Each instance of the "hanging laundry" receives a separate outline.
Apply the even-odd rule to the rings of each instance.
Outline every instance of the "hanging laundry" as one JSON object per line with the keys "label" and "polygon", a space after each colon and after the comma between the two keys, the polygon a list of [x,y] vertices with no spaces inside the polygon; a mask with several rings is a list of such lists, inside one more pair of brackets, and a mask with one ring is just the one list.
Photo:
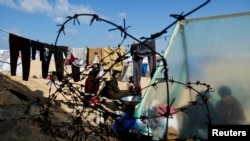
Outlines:
{"label": "hanging laundry", "polygon": [[45,80],[48,76],[48,73],[51,60],[52,55],[54,52],[54,45],[49,45],[51,44],[44,43],[43,46],[44,50],[42,64],[42,76]]}
{"label": "hanging laundry", "polygon": [[74,82],[76,82],[80,81],[80,77],[81,71],[80,73],[80,68],[85,66],[86,65],[87,55],[87,48],[75,48],[69,47],[71,48],[68,48],[67,58],[71,64],[72,71],[72,75]]}
{"label": "hanging laundry", "polygon": [[67,56],[68,48],[67,46],[55,46],[54,49],[54,56],[56,69],[57,77],[58,81],[62,81],[62,80],[64,76],[64,56]]}
{"label": "hanging laundry", "polygon": [[70,56],[68,60],[70,61],[67,61],[71,63],[76,61],[77,60],[79,59],[77,58],[71,53],[70,52]]}
{"label": "hanging laundry", "polygon": [[31,40],[32,55],[32,60],[35,60],[36,58],[36,52],[39,51],[40,55],[40,61],[42,61],[44,56],[44,43],[42,43],[38,41]]}
{"label": "hanging laundry", "polygon": [[120,71],[122,72],[125,60],[124,61],[125,49],[123,46],[121,46],[115,49],[109,48],[111,47],[103,48],[103,56],[106,56],[101,59],[102,60],[101,62],[103,65],[103,69],[106,70],[113,70]]}
{"label": "hanging laundry", "polygon": [[77,48],[69,47],[69,49],[67,57],[72,64],[78,67],[84,67],[87,63],[87,48]]}
{"label": "hanging laundry", "polygon": [[113,56],[112,59],[114,60],[112,60],[114,64],[112,68],[112,70],[121,71],[122,73],[124,72],[122,72],[124,68],[125,58],[125,50],[124,46],[120,46],[114,50]]}
{"label": "hanging laundry", "polygon": [[101,60],[102,67],[105,73],[104,77],[107,81],[108,80],[111,78],[110,71],[115,70],[115,71],[119,71],[123,73],[124,64],[125,60],[124,61],[125,54],[125,50],[124,46],[120,46],[114,49],[110,47],[103,48],[103,58]]}
{"label": "hanging laundry", "polygon": [[30,70],[30,58],[31,54],[30,47],[30,40],[10,33],[9,36],[9,44],[10,56],[10,60],[11,76],[16,76],[17,63],[19,55],[19,51],[21,51],[22,69],[23,75],[23,80],[28,81]]}
{"label": "hanging laundry", "polygon": [[152,77],[155,71],[156,67],[156,59],[155,48],[156,50],[155,44],[155,40],[149,40],[143,43],[132,44],[131,47],[130,51],[131,55],[133,58],[133,71],[134,81],[135,85],[140,85],[141,78],[142,74],[142,66],[143,58],[146,57],[148,58],[148,63],[150,75]]}

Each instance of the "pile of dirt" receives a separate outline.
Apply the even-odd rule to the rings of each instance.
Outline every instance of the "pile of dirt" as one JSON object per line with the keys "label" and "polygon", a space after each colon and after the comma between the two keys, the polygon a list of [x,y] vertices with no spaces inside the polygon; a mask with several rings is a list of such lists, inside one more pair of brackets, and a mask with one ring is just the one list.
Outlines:
{"label": "pile of dirt", "polygon": [[[21,141],[33,141],[35,140],[40,141],[49,140],[53,140],[53,138],[42,132],[41,133],[40,123],[33,122],[32,118],[39,113],[39,108],[37,100],[45,100],[44,93],[41,89],[46,90],[46,84],[42,89],[41,84],[44,84],[45,80],[32,79],[27,82],[21,81],[21,76],[11,77],[7,74],[0,74],[0,130],[0,136],[1,140],[8,141],[16,140]],[[26,86],[31,86],[29,87]]]}

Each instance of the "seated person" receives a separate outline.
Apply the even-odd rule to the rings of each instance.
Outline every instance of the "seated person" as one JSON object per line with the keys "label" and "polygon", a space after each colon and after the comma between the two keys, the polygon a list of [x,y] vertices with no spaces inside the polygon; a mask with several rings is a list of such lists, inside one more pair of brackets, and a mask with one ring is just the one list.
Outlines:
{"label": "seated person", "polygon": [[127,86],[127,88],[132,95],[138,96],[142,96],[141,85],[139,84],[135,85],[134,82],[134,77],[132,76],[130,76],[129,79]]}
{"label": "seated person", "polygon": [[129,79],[127,89],[131,92],[133,92],[135,89],[134,81],[134,77],[132,76],[130,76]]}
{"label": "seated person", "polygon": [[221,86],[218,91],[218,93],[221,99],[216,103],[216,108],[218,111],[220,119],[220,124],[226,124],[237,125],[244,124],[246,120],[245,114],[243,109],[242,104],[237,98],[233,96],[231,88],[227,86]]}
{"label": "seated person", "polygon": [[119,89],[117,78],[118,80],[121,75],[121,72],[119,71],[113,71],[111,79],[109,81],[105,81],[105,85],[103,89],[100,92],[100,96],[102,97],[106,97],[110,99],[119,99],[123,97],[129,96],[131,95],[129,91],[130,90],[120,90],[120,87]]}

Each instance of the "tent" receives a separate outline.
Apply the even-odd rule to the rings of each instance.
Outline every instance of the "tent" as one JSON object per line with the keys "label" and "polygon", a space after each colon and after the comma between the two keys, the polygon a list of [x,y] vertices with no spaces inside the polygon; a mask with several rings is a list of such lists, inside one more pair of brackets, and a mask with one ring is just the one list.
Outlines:
{"label": "tent", "polygon": [[[212,111],[201,107],[201,105],[207,105],[205,101],[197,104],[197,95],[206,94],[209,101],[216,111],[219,109],[215,107],[220,98],[219,94],[221,86],[228,87],[225,91],[229,91],[234,97],[240,101],[245,115],[245,120],[243,124],[248,124],[250,120],[250,110],[246,107],[250,107],[250,78],[250,47],[249,43],[250,37],[250,30],[249,26],[250,20],[250,12],[244,12],[231,14],[182,20],[177,23],[171,37],[164,54],[165,61],[166,59],[168,71],[164,70],[162,61],[157,64],[157,69],[149,85],[156,83],[155,87],[149,86],[143,96],[143,99],[137,107],[134,116],[138,118],[138,122],[140,125],[140,131],[150,131],[155,139],[164,137],[165,132],[171,133],[175,135],[173,138],[185,138],[198,137],[204,139],[208,139],[208,122],[204,121],[211,121],[211,124],[222,124],[223,120],[219,120]],[[174,111],[168,119],[163,116],[159,117],[157,111],[164,104],[171,105],[170,110]],[[193,111],[188,107],[199,107],[203,112]],[[227,106],[224,110],[230,110]],[[186,87],[190,85],[193,89]],[[209,110],[210,116],[207,116]],[[197,119],[191,119],[192,116]],[[205,120],[211,118],[214,120]],[[209,89],[209,93],[205,92]]]}
{"label": "tent", "polygon": [[[0,50],[0,72],[5,72],[9,73],[10,71],[10,55],[9,50]],[[22,67],[21,60],[19,57],[17,64],[17,68],[16,72],[19,73],[23,72],[22,71]]]}
{"label": "tent", "polygon": [[133,76],[133,63],[131,62],[126,62],[124,66],[124,69],[123,69],[121,77],[117,80],[121,81],[125,81],[125,82],[129,80],[127,79],[131,76]]}

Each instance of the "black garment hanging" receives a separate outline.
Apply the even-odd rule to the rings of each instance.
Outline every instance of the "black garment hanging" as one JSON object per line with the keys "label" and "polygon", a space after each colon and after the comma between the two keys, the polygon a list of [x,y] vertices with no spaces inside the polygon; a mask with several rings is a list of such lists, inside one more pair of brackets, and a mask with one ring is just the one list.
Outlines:
{"label": "black garment hanging", "polygon": [[40,55],[40,61],[42,61],[44,57],[44,43],[39,42],[37,41],[31,40],[32,55],[32,60],[35,60],[36,58],[36,51],[39,51]]}
{"label": "black garment hanging", "polygon": [[23,76],[23,80],[28,81],[30,70],[30,53],[31,55],[30,46],[30,40],[10,33],[9,36],[9,41],[10,59],[10,64],[11,74],[12,76],[16,76],[17,65],[18,57],[20,57],[19,51],[21,51],[22,69]]}
{"label": "black garment hanging", "polygon": [[67,46],[55,46],[54,49],[54,54],[56,69],[57,77],[58,81],[62,81],[62,80],[64,76],[64,59],[63,55],[66,56],[67,56],[68,48]]}
{"label": "black garment hanging", "polygon": [[140,82],[142,74],[142,66],[143,58],[146,57],[148,58],[148,62],[150,74],[150,75],[152,78],[156,68],[156,59],[155,48],[156,50],[155,44],[155,40],[149,40],[143,43],[135,43],[131,45],[131,47],[130,51],[133,61],[133,72],[135,86],[136,85],[140,84]]}

